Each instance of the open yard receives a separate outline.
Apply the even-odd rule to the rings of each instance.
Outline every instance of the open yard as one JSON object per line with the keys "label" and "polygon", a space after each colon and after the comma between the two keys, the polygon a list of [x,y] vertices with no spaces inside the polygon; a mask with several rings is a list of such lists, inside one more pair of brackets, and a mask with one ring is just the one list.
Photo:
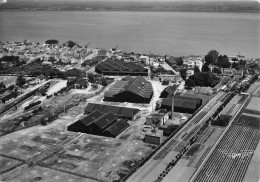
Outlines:
{"label": "open yard", "polygon": [[1,174],[10,169],[22,163],[21,162],[21,161],[9,158],[2,156],[0,156],[0,166],[1,166],[0,170],[0,174]]}
{"label": "open yard", "polygon": [[[141,129],[145,118],[140,118],[135,122],[130,122],[130,127],[118,137],[118,139],[104,137],[94,136],[86,134],[77,141],[69,145],[69,147],[59,152],[54,154],[50,157],[38,162],[37,163],[39,167],[35,167],[30,171],[34,171],[33,173],[28,171],[22,174],[20,178],[14,178],[17,179],[26,179],[33,181],[36,176],[40,177],[47,181],[49,172],[44,171],[51,171],[58,181],[68,175],[71,174],[77,178],[84,179],[83,181],[93,180],[100,181],[111,181],[122,178],[124,176],[139,163],[142,159],[154,150],[156,146],[143,143]],[[33,156],[39,154],[48,148],[57,144],[68,138],[72,137],[76,133],[67,131],[66,127],[77,119],[70,114],[72,110],[69,111],[59,119],[45,126],[36,126],[9,134],[0,138],[0,154],[5,154],[10,157],[22,160],[27,160]],[[72,181],[80,181],[73,178]]]}
{"label": "open yard", "polygon": [[7,86],[11,86],[9,85],[15,84],[17,77],[18,76],[0,76],[0,82],[2,82]]}

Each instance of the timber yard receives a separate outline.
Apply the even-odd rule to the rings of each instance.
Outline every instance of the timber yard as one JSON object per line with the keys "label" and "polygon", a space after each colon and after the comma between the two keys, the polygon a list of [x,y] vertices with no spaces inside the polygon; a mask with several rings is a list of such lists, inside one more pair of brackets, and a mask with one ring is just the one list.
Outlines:
{"label": "timber yard", "polygon": [[137,182],[200,182],[225,181],[229,182],[256,181],[260,179],[259,167],[260,157],[260,82],[259,77],[260,59],[247,59],[242,55],[233,56],[222,55],[213,49],[206,55],[194,55],[177,57],[166,55],[147,54],[121,51],[117,46],[109,50],[98,48],[90,48],[90,43],[84,45],[71,41],[60,43],[56,40],[48,40],[43,44],[26,40],[21,42],[0,42],[0,181],[24,181],[28,182],[39,181],[65,181],[114,182],[118,181]]}

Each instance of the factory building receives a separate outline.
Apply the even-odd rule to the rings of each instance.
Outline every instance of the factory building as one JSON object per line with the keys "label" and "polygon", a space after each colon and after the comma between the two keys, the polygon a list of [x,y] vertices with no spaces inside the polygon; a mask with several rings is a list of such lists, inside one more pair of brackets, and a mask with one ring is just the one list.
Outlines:
{"label": "factory building", "polygon": [[106,113],[102,113],[102,112],[96,110],[85,117],[68,126],[68,131],[78,132],[91,134],[105,136],[114,138],[126,129],[129,125],[126,119],[121,119],[116,116],[112,113],[110,112]]}
{"label": "factory building", "polygon": [[173,100],[172,98],[163,98],[162,102],[161,103],[161,109],[165,109],[169,111],[173,110],[172,109],[172,104],[174,105],[173,111],[176,112],[186,113],[193,114],[202,104],[202,99],[198,98],[182,96],[176,95],[175,97],[174,95],[174,103],[172,103]]}
{"label": "factory building", "polygon": [[127,63],[121,60],[117,59],[108,59],[104,61],[102,61],[95,67],[95,71],[98,73],[105,75],[117,75],[119,76],[123,75],[140,76],[148,76],[148,69],[142,67],[132,62],[127,62]]}
{"label": "factory building", "polygon": [[125,107],[115,106],[108,105],[102,104],[90,103],[86,106],[85,110],[85,114],[89,114],[95,111],[100,111],[98,112],[106,113],[110,112],[112,113],[119,118],[130,120],[135,120],[139,117],[140,113],[140,110],[138,109]]}
{"label": "factory building", "polygon": [[161,93],[160,98],[165,98],[170,97],[174,95],[175,95],[175,94],[177,91],[178,86],[179,85],[175,84],[174,85],[166,87]]}
{"label": "factory building", "polygon": [[130,76],[126,76],[121,80],[116,82],[104,95],[104,101],[115,102],[120,102],[141,103],[149,103],[152,98],[153,94],[153,88],[151,83],[140,76],[134,78]]}
{"label": "factory building", "polygon": [[165,124],[169,119],[169,112],[166,110],[160,110],[159,112],[153,113],[152,113],[146,117],[146,125],[155,126],[159,127]]}
{"label": "factory building", "polygon": [[162,130],[158,130],[157,128],[149,130],[145,133],[145,137],[144,139],[145,143],[155,144],[156,145],[160,145],[163,141],[163,132]]}

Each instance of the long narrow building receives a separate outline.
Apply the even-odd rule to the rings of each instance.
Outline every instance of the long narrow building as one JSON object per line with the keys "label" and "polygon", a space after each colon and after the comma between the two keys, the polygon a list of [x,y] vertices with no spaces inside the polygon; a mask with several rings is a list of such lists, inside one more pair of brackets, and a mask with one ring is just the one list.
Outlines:
{"label": "long narrow building", "polygon": [[140,76],[148,76],[148,69],[147,69],[132,62],[127,62],[127,63],[121,60],[117,59],[108,59],[104,61],[102,61],[95,67],[95,71],[98,73],[105,75],[123,75]]}

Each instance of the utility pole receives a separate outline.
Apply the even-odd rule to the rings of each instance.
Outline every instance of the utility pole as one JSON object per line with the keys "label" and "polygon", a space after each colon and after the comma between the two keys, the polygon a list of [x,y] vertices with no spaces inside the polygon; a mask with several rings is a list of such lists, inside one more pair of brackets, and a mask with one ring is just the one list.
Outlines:
{"label": "utility pole", "polygon": [[173,119],[174,105],[174,96],[172,96],[172,101],[171,114],[171,118]]}

